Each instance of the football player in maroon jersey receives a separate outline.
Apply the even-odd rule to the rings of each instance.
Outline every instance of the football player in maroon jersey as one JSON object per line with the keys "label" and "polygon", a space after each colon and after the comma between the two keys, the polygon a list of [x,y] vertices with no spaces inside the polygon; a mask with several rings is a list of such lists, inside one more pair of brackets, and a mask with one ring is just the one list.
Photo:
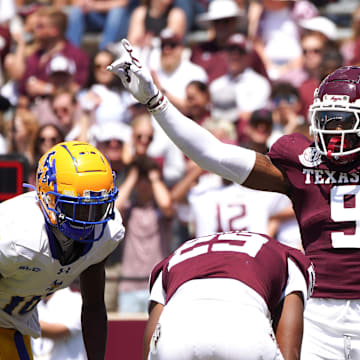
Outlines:
{"label": "football player in maroon jersey", "polygon": [[[154,267],[150,279],[150,314],[145,333],[144,342],[143,360],[168,360],[211,359],[224,360],[253,359],[276,360],[299,359],[303,324],[303,308],[313,288],[314,272],[310,260],[300,251],[284,245],[265,235],[248,232],[226,232],[190,240],[180,246],[177,250]],[[276,341],[271,323],[274,319],[276,326]],[[278,310],[281,303],[282,311]]]}
{"label": "football player in maroon jersey", "polygon": [[330,359],[360,359],[360,207],[360,117],[360,67],[352,66],[339,68],[324,79],[314,94],[314,102],[310,108],[311,128],[314,138],[314,143],[303,135],[296,133],[281,137],[272,147],[269,153],[265,155],[238,146],[222,143],[203,128],[181,114],[154,85],[148,70],[143,68],[133,52],[131,45],[123,39],[123,55],[108,68],[121,78],[125,87],[133,94],[138,101],[144,104],[167,134],[182,151],[202,168],[250,188],[284,193],[292,200],[296,216],[300,227],[305,254],[313,261],[317,277],[314,292],[305,311],[304,333],[302,349],[302,360]]}

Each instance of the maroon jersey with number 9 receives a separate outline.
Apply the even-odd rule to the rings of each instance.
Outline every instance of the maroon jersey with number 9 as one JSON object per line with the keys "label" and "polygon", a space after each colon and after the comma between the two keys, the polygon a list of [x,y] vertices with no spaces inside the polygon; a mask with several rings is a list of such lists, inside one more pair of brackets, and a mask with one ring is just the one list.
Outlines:
{"label": "maroon jersey with number 9", "polygon": [[301,232],[303,245],[306,254],[313,262],[316,274],[316,282],[313,297],[351,299],[360,299],[360,184],[359,177],[360,163],[354,163],[349,167],[338,168],[326,161],[318,152],[313,143],[303,135],[297,133],[281,137],[273,146],[268,154],[272,162],[286,174],[290,184],[289,196],[292,201]]}

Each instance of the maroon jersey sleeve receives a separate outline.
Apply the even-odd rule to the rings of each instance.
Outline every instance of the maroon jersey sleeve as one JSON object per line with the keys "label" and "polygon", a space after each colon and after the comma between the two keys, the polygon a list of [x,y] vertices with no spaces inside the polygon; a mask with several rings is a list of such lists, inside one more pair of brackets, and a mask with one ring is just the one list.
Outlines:
{"label": "maroon jersey sleeve", "polygon": [[289,197],[291,198],[300,229],[304,250],[314,265],[316,276],[316,281],[313,296],[317,297],[347,299],[360,299],[360,268],[359,264],[360,254],[360,170],[359,164],[354,163],[346,168],[337,166],[330,162],[318,152],[313,143],[304,136],[296,133],[291,135],[284,136],[275,143],[268,154],[274,164],[284,172],[290,184]]}
{"label": "maroon jersey sleeve", "polygon": [[168,259],[169,258],[165,258],[157,264],[155,265],[150,275],[150,282],[149,280],[150,291],[150,293],[156,280],[159,275],[163,269],[164,265],[166,268],[166,266]]}

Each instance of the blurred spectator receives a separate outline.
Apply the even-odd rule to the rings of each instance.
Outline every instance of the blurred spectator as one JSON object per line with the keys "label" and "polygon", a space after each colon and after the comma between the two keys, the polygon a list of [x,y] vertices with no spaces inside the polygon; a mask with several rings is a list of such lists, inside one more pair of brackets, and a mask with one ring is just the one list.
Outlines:
{"label": "blurred spectator", "polygon": [[294,5],[294,1],[265,0],[261,0],[262,9],[258,24],[255,43],[258,50],[266,67],[267,72],[272,80],[276,80],[280,78],[289,71],[300,66],[301,62],[301,53],[299,28],[292,15],[292,9]]}
{"label": "blurred spectator", "polygon": [[138,0],[94,0],[90,1],[78,0],[72,0],[72,5],[69,9],[68,16],[69,20],[66,35],[69,41],[78,47],[82,45],[83,37],[86,32],[101,32],[102,37],[99,46],[99,50],[106,49],[107,45],[114,43],[127,36],[129,19],[131,13],[134,7],[138,4]]}
{"label": "blurred spectator", "polygon": [[[224,49],[230,36],[237,32],[240,24],[246,22],[246,16],[243,9],[239,8],[234,0],[212,0],[209,4],[208,11],[198,16],[197,20],[200,26],[204,26],[209,28],[210,38],[206,41],[192,47],[192,51],[191,60],[195,63],[203,67],[207,74],[210,82],[228,72],[228,66]],[[252,47],[250,50],[250,66],[257,72],[266,77],[267,75],[265,67],[257,52]]]}
{"label": "blurred spectator", "polygon": [[17,101],[17,89],[14,82],[20,81],[25,72],[25,66],[26,58],[35,52],[38,48],[39,44],[34,38],[34,33],[37,21],[37,16],[36,11],[39,7],[39,5],[30,7],[27,11],[21,12],[19,8],[18,15],[21,17],[16,26],[12,26],[11,36],[12,44],[11,50],[6,56],[4,60],[4,67],[8,81],[6,93],[7,95],[11,94],[13,99],[12,102],[15,105]]}
{"label": "blurred spectator", "polygon": [[302,124],[305,120],[301,113],[302,105],[298,89],[288,82],[276,82],[273,86],[271,94],[273,130],[268,142],[269,149],[277,139],[283,135],[290,134],[294,132],[298,125]]}
{"label": "blurred spectator", "polygon": [[41,329],[41,337],[36,339],[32,338],[32,345],[34,356],[34,360],[86,360],[87,358],[84,344],[82,336],[81,319],[81,314],[82,300],[78,285],[72,285],[49,295],[38,304],[38,311]]}
{"label": "blurred spectator", "polygon": [[273,126],[272,112],[270,110],[263,108],[264,109],[255,110],[251,115],[248,123],[244,130],[246,137],[245,141],[241,143],[241,146],[251,149],[260,153],[266,154],[269,149],[268,144],[268,140],[272,134]]}
{"label": "blurred spectator", "polygon": [[341,46],[341,52],[344,58],[344,65],[360,65],[360,5],[358,5],[352,15],[351,30],[351,34],[350,38],[344,40]]}
{"label": "blurred spectator", "polygon": [[102,124],[95,124],[90,130],[93,135],[95,141],[95,145],[100,151],[104,153],[110,162],[113,170],[116,174],[116,185],[119,186],[124,179],[124,164],[123,160],[124,154],[124,144],[128,142],[130,138],[131,134],[131,130],[129,126],[125,124],[116,122],[107,122]]}
{"label": "blurred spectator", "polygon": [[24,154],[31,166],[34,162],[34,157],[33,148],[34,142],[38,127],[38,123],[36,118],[31,111],[23,108],[18,108],[15,112],[12,121],[7,121],[5,125],[6,129],[6,136],[8,143],[8,153],[19,153]]}
{"label": "blurred spectator", "polygon": [[38,19],[34,34],[35,38],[39,43],[39,49],[33,54],[26,59],[26,70],[19,87],[20,93],[28,96],[32,99],[38,96],[51,95],[56,91],[55,86],[50,81],[49,63],[53,57],[60,54],[70,62],[73,69],[73,79],[75,91],[86,85],[89,68],[89,57],[84,51],[76,47],[65,39],[65,32],[67,25],[67,17],[62,11],[54,7],[46,7],[40,8],[37,12]]}
{"label": "blurred spectator", "polygon": [[202,126],[207,129],[215,136],[223,142],[227,143],[234,144],[238,141],[237,140],[236,128],[234,124],[223,119],[213,118],[215,117],[211,117],[204,121],[202,125]]}
{"label": "blurred spectator", "polygon": [[[226,43],[226,52],[228,64],[228,73],[213,81],[210,85],[210,91],[212,106],[212,117],[224,119],[233,123],[239,122],[245,125],[252,111],[265,107],[270,95],[271,89],[269,81],[264,77],[254,71],[249,64],[250,60],[246,37],[241,34],[233,34]],[[239,136],[242,137],[242,125],[238,125]]]}
{"label": "blurred spectator", "polygon": [[161,176],[161,172],[155,161],[146,156],[139,156],[128,166],[128,173],[125,180],[119,187],[119,194],[115,204],[121,213],[127,230],[125,235],[122,265],[122,280],[119,287],[118,311],[127,313],[146,312],[148,303],[148,295],[147,288],[148,278],[152,268],[158,261],[169,254],[169,243],[172,217],[173,212],[170,194]]}
{"label": "blurred spectator", "polygon": [[193,80],[187,85],[186,89],[185,108],[185,114],[200,125],[210,117],[211,113],[211,107],[210,94],[208,86],[206,83],[197,80]]}
{"label": "blurred spectator", "polygon": [[186,19],[185,12],[174,4],[174,0],[145,0],[143,4],[138,6],[133,12],[130,19],[128,35],[128,40],[135,46],[141,48],[152,47],[153,43],[153,38],[159,37],[162,30],[169,27],[179,38],[183,38],[186,32]]}
{"label": "blurred spectator", "polygon": [[310,79],[318,79],[319,75],[320,67],[325,50],[330,44],[328,39],[322,32],[316,31],[307,31],[301,36],[302,59],[302,64],[300,68],[292,70],[288,72],[282,77],[282,81],[286,81],[291,82],[294,86],[299,87],[306,81]]}
{"label": "blurred spectator", "polygon": [[124,145],[124,162],[128,164],[138,155],[147,155],[156,161],[160,168],[166,184],[170,187],[183,176],[185,166],[183,154],[179,150],[167,137],[161,128],[156,123],[152,121],[150,114],[148,112],[144,113],[141,113],[133,117],[131,124],[132,134],[129,142]]}
{"label": "blurred spectator", "polygon": [[[124,161],[126,164],[130,164],[136,156],[141,156],[147,154],[150,145],[153,140],[154,136],[154,129],[151,120],[150,116],[147,114],[142,114],[133,118],[131,124],[131,138],[129,142],[124,144]],[[159,166],[162,167],[164,161],[159,159]]]}
{"label": "blurred spectator", "polygon": [[16,14],[16,4],[14,0],[0,0],[0,86],[2,86],[4,82],[4,71],[3,67],[5,56],[9,53],[10,49],[11,42],[10,23],[12,19]]}
{"label": "blurred spectator", "polygon": [[121,91],[122,87],[121,81],[105,68],[115,60],[112,54],[106,50],[102,50],[95,54],[92,64],[92,69],[89,82],[89,86],[81,91],[78,96],[78,99],[82,107],[92,112],[94,116],[94,122],[99,124],[105,122],[122,122],[129,123],[131,115],[128,108],[132,101],[128,92]]}
{"label": "blurred spectator", "polygon": [[90,122],[90,114],[82,109],[80,105],[72,91],[60,88],[51,98],[38,101],[32,108],[32,112],[38,117],[39,124],[52,123],[58,125],[64,133],[66,141],[74,140],[87,141],[91,141],[89,132]]}
{"label": "blurred spectator", "polygon": [[58,119],[55,113],[52,111],[51,104],[53,97],[61,92],[65,92],[69,93],[69,96],[73,97],[76,92],[77,86],[74,82],[75,66],[73,61],[61,55],[55,55],[50,61],[46,70],[48,77],[49,84],[53,87],[54,91],[47,96],[36,97],[36,100],[30,103],[29,107],[36,115],[40,124],[51,122],[58,124]]}
{"label": "blurred spectator", "polygon": [[183,57],[184,46],[183,45],[183,39],[181,38],[169,28],[165,28],[160,34],[161,46],[160,62],[158,67],[154,66],[152,69],[152,73],[154,81],[158,87],[167,97],[180,111],[185,112],[185,105],[186,87],[192,80],[198,80],[207,83],[207,73],[198,65],[196,65]]}
{"label": "blurred spectator", "polygon": [[74,94],[78,91],[79,87],[75,80],[76,70],[76,66],[73,60],[64,56],[59,54],[52,57],[50,61],[46,70],[46,75],[47,73],[49,83],[53,86],[56,92],[60,88],[66,89],[72,91]]}
{"label": "blurred spectator", "polygon": [[54,124],[50,123],[46,123],[39,127],[35,136],[34,143],[34,149],[33,151],[36,164],[43,154],[56,144],[65,140],[64,135],[60,127]]}
{"label": "blurred spectator", "polygon": [[321,62],[319,66],[318,77],[313,77],[308,79],[303,82],[299,88],[299,90],[302,106],[302,115],[309,121],[308,117],[308,113],[309,107],[313,102],[313,95],[315,90],[319,85],[322,80],[331,72],[342,66],[344,61],[339,48],[336,43],[331,43],[331,46],[326,46],[322,54]]}
{"label": "blurred spectator", "polygon": [[89,114],[81,109],[75,97],[72,92],[68,91],[59,91],[53,96],[51,103],[51,109],[57,118],[57,122],[63,131],[65,135],[65,140],[68,141],[72,140],[89,141],[89,132],[90,123]]}

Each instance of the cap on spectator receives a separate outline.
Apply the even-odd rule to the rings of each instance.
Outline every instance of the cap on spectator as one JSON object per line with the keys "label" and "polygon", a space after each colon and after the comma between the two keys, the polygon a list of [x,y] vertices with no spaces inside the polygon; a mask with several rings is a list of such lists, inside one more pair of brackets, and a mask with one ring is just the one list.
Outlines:
{"label": "cap on spectator", "polygon": [[269,110],[264,108],[262,109],[261,109],[253,111],[250,117],[249,121],[249,125],[251,126],[255,126],[259,123],[266,123],[270,125],[274,124],[273,123],[272,116],[272,112]]}
{"label": "cap on spectator", "polygon": [[243,34],[239,33],[238,33],[231,35],[226,44],[226,47],[235,47],[240,49],[238,50],[241,50],[245,52],[248,52],[248,43],[246,38]]}
{"label": "cap on spectator", "polygon": [[160,33],[160,39],[161,43],[169,43],[178,44],[182,43],[182,38],[171,29],[169,28],[164,28]]}
{"label": "cap on spectator", "polygon": [[332,21],[326,17],[322,16],[318,16],[307,19],[306,19],[299,21],[299,24],[303,29],[312,31],[316,31],[320,32],[326,36],[328,38],[332,40],[336,40],[338,36],[338,33],[336,24]]}
{"label": "cap on spectator", "polygon": [[103,142],[113,140],[118,140],[124,143],[129,141],[131,136],[131,130],[130,126],[119,122],[103,122],[105,123],[93,125],[92,132],[94,135],[94,137],[97,142]]}
{"label": "cap on spectator", "polygon": [[204,25],[208,25],[212,21],[228,18],[233,18],[244,16],[245,12],[240,8],[238,6],[234,0],[214,0],[209,3],[208,11],[202,14],[198,15],[196,19],[199,24]]}
{"label": "cap on spectator", "polygon": [[56,55],[50,60],[47,71],[49,75],[60,72],[65,73],[72,75],[74,74],[76,70],[76,66],[73,60],[70,59],[62,55]]}

